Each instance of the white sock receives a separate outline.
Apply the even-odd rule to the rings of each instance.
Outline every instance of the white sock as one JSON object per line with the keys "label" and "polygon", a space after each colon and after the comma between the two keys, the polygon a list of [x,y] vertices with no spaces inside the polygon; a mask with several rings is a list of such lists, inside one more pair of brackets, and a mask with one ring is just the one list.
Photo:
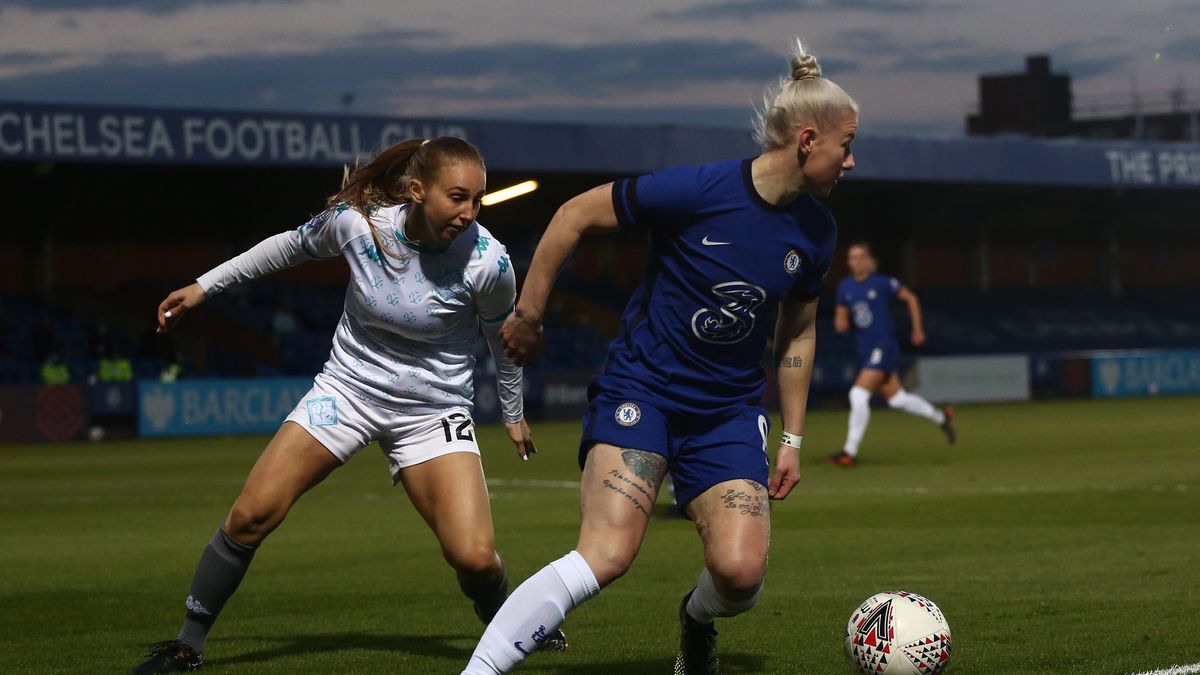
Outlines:
{"label": "white sock", "polygon": [[486,629],[462,675],[491,675],[508,672],[521,663],[528,654],[536,650],[545,636],[561,626],[567,613],[599,592],[598,582],[584,559],[574,550],[564,557],[552,562],[521,584],[508,598]]}
{"label": "white sock", "polygon": [[853,386],[849,393],[850,409],[848,434],[844,448],[844,452],[853,457],[857,455],[859,447],[870,419],[870,404],[871,392],[865,388],[858,386]]}
{"label": "white sock", "polygon": [[752,597],[740,602],[733,602],[720,595],[715,586],[708,570],[704,568],[700,574],[696,588],[693,592],[686,607],[687,614],[693,619],[703,624],[712,623],[716,617],[732,617],[747,611],[756,604],[761,592],[761,585]]}
{"label": "white sock", "polygon": [[913,415],[928,419],[941,426],[945,421],[944,411],[938,409],[921,397],[901,389],[887,401],[889,406]]}

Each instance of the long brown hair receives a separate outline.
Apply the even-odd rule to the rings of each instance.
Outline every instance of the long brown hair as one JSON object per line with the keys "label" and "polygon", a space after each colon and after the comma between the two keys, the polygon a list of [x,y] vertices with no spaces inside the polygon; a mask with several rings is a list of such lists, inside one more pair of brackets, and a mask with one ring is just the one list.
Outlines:
{"label": "long brown hair", "polygon": [[366,220],[380,255],[398,256],[383,245],[372,217],[377,209],[411,202],[408,187],[409,180],[414,177],[427,185],[435,183],[443,168],[458,162],[473,162],[486,171],[482,155],[473,144],[455,137],[444,136],[431,140],[416,138],[397,143],[381,151],[367,163],[357,168],[346,177],[340,190],[327,198],[327,208],[344,203],[361,213]]}

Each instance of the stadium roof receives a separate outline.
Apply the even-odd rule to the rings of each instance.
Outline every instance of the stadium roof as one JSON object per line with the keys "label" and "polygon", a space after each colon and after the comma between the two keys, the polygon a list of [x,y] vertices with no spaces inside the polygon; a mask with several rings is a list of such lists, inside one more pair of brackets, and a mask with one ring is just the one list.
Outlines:
{"label": "stadium roof", "polygon": [[[505,171],[634,174],[670,166],[757,154],[748,131],[670,126],[611,126],[420,118],[64,105],[0,101],[0,161],[226,165],[331,166],[353,163],[358,155],[406,138],[452,135],[469,139],[482,149],[491,168]],[[872,181],[1200,189],[1200,144],[1014,138],[904,138],[871,136],[868,128],[854,145],[857,167],[847,178]]]}

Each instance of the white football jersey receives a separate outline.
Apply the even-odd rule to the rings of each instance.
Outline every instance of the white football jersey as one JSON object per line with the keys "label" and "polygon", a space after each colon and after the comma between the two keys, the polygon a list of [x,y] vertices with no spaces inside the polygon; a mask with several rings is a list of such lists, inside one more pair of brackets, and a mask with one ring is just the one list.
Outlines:
{"label": "white football jersey", "polygon": [[472,407],[474,359],[473,346],[482,322],[498,325],[510,314],[515,302],[515,275],[504,247],[481,224],[473,223],[444,248],[420,246],[404,237],[404,223],[410,208],[407,204],[374,210],[371,217],[385,251],[380,251],[364,216],[344,203],[326,210],[296,230],[277,235],[197,279],[209,296],[232,284],[311,259],[344,257],[352,273],[342,314],[324,372],[350,385],[362,400],[397,412],[432,412],[453,405]]}

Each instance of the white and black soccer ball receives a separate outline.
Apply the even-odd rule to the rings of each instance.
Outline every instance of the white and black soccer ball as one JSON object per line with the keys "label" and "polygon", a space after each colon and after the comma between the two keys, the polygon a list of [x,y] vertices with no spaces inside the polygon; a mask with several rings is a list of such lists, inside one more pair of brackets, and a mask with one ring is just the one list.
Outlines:
{"label": "white and black soccer ball", "polygon": [[854,673],[877,675],[936,675],[944,671],[950,659],[952,642],[950,628],[942,612],[935,603],[920,595],[904,591],[888,591],[873,595],[856,608],[848,622],[844,639],[845,652]]}

